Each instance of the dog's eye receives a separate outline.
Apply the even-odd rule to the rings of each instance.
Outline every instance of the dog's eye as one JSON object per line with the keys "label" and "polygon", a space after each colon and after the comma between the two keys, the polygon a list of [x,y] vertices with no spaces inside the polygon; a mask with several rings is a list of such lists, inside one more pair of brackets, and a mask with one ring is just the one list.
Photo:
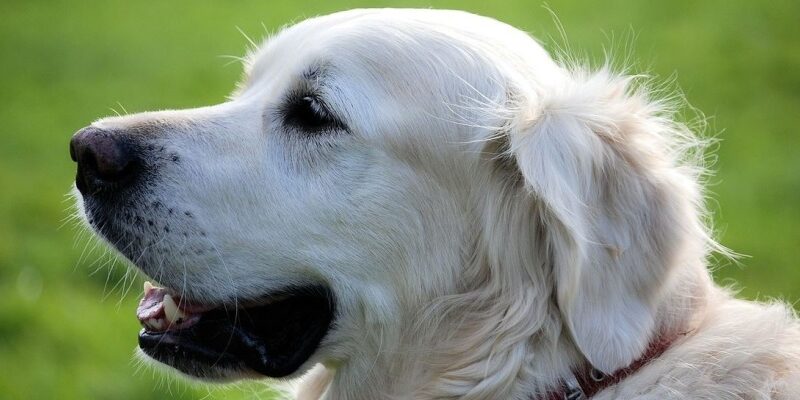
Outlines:
{"label": "dog's eye", "polygon": [[325,106],[316,96],[311,95],[295,96],[284,108],[284,122],[288,126],[312,133],[324,133],[330,131],[339,130],[344,128],[343,123],[329,112]]}

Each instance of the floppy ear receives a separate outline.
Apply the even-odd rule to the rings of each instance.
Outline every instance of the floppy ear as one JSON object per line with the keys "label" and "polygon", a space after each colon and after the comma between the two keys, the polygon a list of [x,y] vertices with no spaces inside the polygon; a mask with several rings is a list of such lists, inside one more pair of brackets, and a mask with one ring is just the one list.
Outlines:
{"label": "floppy ear", "polygon": [[699,198],[695,176],[679,168],[674,143],[685,133],[669,120],[659,116],[659,110],[642,95],[628,93],[628,79],[601,72],[593,75],[573,76],[565,87],[547,94],[550,98],[538,99],[541,105],[513,126],[509,137],[512,153],[523,176],[526,188],[542,205],[548,254],[553,268],[557,302],[565,323],[579,349],[594,367],[608,374],[628,365],[644,352],[654,333],[659,302],[673,272],[683,263],[682,254],[689,250],[683,245],[705,232],[695,209]]}

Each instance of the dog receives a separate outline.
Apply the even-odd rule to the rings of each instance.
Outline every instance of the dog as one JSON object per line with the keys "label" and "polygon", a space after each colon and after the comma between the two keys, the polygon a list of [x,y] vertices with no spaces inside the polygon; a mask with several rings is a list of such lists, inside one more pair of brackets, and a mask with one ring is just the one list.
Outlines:
{"label": "dog", "polygon": [[100,119],[71,137],[70,152],[77,164],[76,203],[89,226],[155,283],[147,283],[137,313],[143,327],[137,339],[141,355],[193,378],[216,382],[269,377],[297,381],[295,396],[301,399],[800,399],[800,324],[790,308],[778,302],[766,304],[738,300],[712,282],[706,259],[710,253],[726,251],[713,240],[704,205],[702,151],[705,141],[673,118],[673,107],[635,78],[604,68],[586,68],[552,56],[527,34],[496,20],[459,11],[384,9],[347,11],[309,19],[280,31],[246,57],[245,77],[227,102],[189,110],[151,112]]}

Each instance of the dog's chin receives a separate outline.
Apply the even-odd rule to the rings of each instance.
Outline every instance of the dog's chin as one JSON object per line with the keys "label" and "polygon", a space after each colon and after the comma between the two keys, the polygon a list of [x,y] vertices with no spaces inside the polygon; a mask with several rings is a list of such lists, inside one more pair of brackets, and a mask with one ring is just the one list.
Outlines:
{"label": "dog's chin", "polygon": [[[147,289],[138,312],[144,328],[139,332],[139,347],[144,354],[189,376],[210,381],[227,381],[264,376],[278,378],[293,375],[314,354],[330,328],[334,317],[334,301],[331,291],[323,286],[295,287],[236,304],[204,305],[173,300],[173,296],[164,293],[149,295]],[[160,288],[149,291],[167,291]]]}
{"label": "dog's chin", "polygon": [[156,359],[146,353],[141,347],[137,347],[135,355],[141,362],[155,369],[168,373],[176,374],[192,381],[201,381],[209,383],[229,383],[247,379],[259,379],[265,377],[249,369],[238,366],[225,366],[219,363],[213,366],[194,362],[189,360],[178,359],[174,359],[168,363]]}

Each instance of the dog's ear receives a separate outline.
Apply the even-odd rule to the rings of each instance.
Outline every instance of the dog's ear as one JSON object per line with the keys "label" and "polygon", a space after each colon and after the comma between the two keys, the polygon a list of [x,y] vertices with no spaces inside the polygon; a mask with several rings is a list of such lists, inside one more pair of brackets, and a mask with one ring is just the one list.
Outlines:
{"label": "dog's ear", "polygon": [[629,364],[642,354],[655,334],[657,306],[671,278],[688,256],[690,241],[706,234],[697,213],[699,197],[696,175],[679,166],[678,137],[692,138],[690,134],[661,114],[659,108],[641,93],[631,93],[628,79],[600,73],[572,77],[564,89],[551,91],[549,98],[538,99],[539,106],[513,123],[509,137],[511,152],[523,177],[526,190],[540,204],[546,239],[545,251],[553,268],[556,299],[564,321],[580,351],[594,367],[608,374]]}

